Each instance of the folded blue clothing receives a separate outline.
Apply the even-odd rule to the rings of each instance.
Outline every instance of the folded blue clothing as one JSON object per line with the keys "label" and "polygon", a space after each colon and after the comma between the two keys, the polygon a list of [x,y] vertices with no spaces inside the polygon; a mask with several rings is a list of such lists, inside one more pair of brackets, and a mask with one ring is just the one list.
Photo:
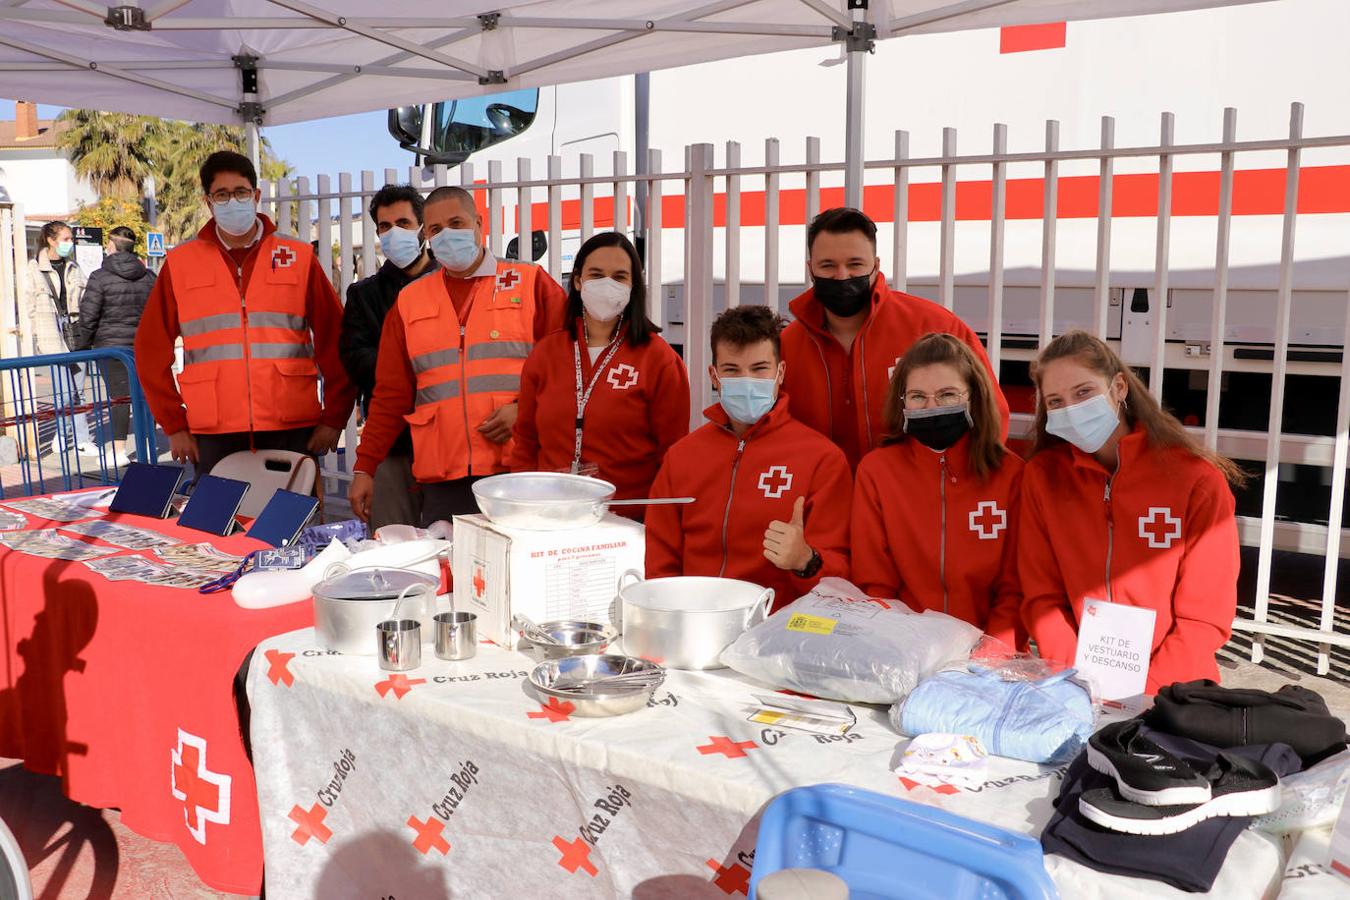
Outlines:
{"label": "folded blue clothing", "polygon": [[1093,731],[1093,709],[1088,691],[1071,677],[1076,673],[1071,669],[1040,680],[1004,681],[996,670],[942,671],[921,682],[904,701],[893,706],[890,715],[892,724],[900,733],[912,736],[925,733],[967,734],[977,737],[991,754],[1039,763],[1065,762],[1079,752]]}

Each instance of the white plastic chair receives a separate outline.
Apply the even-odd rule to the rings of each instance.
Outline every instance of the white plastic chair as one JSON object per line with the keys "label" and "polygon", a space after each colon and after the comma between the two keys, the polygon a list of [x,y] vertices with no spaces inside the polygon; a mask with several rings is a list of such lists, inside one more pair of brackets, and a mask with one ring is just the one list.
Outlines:
{"label": "white plastic chair", "polygon": [[239,514],[246,517],[257,517],[278,488],[306,495],[312,495],[317,478],[318,468],[314,458],[298,452],[279,450],[245,451],[234,452],[221,460],[212,470],[211,475],[248,482],[252,487],[242,500]]}
{"label": "white plastic chair", "polygon": [[18,842],[3,820],[0,820],[0,900],[33,900],[32,887],[27,863]]}

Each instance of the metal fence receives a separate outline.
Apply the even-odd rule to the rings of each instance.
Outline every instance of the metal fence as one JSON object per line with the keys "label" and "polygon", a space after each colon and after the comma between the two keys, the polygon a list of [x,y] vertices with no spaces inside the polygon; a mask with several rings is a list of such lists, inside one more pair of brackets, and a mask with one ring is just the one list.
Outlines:
{"label": "metal fence", "polygon": [[130,457],[121,454],[121,435],[134,434],[134,458],[154,461],[155,428],[136,375],[133,353],[125,348],[106,348],[72,353],[0,359],[0,427],[9,439],[0,446],[0,496],[26,496],[117,483]]}

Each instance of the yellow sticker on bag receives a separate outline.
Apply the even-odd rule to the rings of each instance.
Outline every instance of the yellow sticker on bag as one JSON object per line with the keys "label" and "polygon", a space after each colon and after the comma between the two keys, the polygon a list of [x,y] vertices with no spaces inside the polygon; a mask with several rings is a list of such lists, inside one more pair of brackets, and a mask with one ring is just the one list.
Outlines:
{"label": "yellow sticker on bag", "polygon": [[833,632],[837,624],[837,620],[833,618],[803,614],[793,614],[786,625],[787,630],[813,634],[829,635]]}

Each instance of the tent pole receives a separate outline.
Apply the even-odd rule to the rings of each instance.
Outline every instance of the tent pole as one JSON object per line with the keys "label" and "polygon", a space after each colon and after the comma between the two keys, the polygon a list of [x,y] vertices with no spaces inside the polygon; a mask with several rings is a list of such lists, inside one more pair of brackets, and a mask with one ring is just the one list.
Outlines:
{"label": "tent pole", "polygon": [[255,120],[250,119],[246,124],[246,153],[256,170],[261,170],[259,126]]}
{"label": "tent pole", "polygon": [[[634,132],[635,154],[635,175],[640,176],[648,173],[649,128],[650,116],[650,73],[637,73],[634,77]],[[649,185],[646,181],[638,180],[635,184],[635,203],[632,228],[635,236],[641,237],[646,224],[645,219]]]}
{"label": "tent pole", "polygon": [[836,39],[843,43],[847,62],[845,167],[845,205],[861,210],[863,204],[864,140],[864,114],[866,90],[866,69],[867,55],[874,49],[875,27],[866,21],[867,0],[849,0],[853,23],[852,28],[846,31],[840,28],[835,29]]}

